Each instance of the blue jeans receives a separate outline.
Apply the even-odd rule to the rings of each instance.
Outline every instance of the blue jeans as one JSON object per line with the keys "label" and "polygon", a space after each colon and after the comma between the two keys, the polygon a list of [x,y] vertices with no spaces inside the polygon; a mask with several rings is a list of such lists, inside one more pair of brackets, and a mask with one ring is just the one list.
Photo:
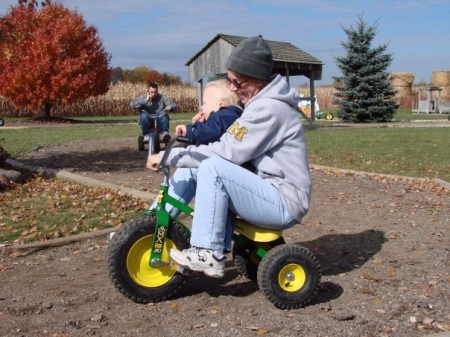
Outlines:
{"label": "blue jeans", "polygon": [[[231,237],[234,230],[234,215],[260,227],[275,229],[286,229],[297,223],[284,206],[277,189],[260,177],[244,168],[218,157],[213,157],[203,161],[197,169],[177,169],[172,178],[169,192],[173,197],[178,196],[181,200],[189,202],[195,194],[195,213],[192,225],[191,245],[202,248],[217,249],[231,249]],[[175,216],[177,211],[171,210]]]}
{"label": "blue jeans", "polygon": [[[142,134],[145,135],[149,134],[153,130],[154,126],[154,119],[149,117],[149,113],[144,110],[140,112],[139,121],[139,126],[140,124],[142,130]],[[164,111],[161,116],[158,118],[156,118],[157,123],[159,131],[162,132],[169,132],[169,122],[170,120],[168,114]]]}
{"label": "blue jeans", "polygon": [[[168,194],[180,201],[186,204],[189,204],[196,194],[197,180],[197,174],[198,170],[194,168],[178,168],[170,179],[169,182],[169,187]],[[227,223],[226,227],[227,229],[224,241],[224,249],[231,251],[231,245],[232,237],[236,215],[229,211],[226,221]],[[176,218],[182,213],[176,208],[169,204],[166,204],[166,209],[169,213],[171,217]],[[151,210],[157,207],[157,201],[156,199],[150,207]]]}

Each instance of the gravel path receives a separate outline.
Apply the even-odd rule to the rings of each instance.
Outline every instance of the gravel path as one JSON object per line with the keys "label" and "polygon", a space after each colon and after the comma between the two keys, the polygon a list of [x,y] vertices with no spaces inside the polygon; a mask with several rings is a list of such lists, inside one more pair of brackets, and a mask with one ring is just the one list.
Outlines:
{"label": "gravel path", "polygon": [[[311,211],[302,223],[284,232],[286,241],[307,247],[316,255],[322,267],[322,280],[318,296],[312,304],[300,310],[282,311],[272,306],[258,289],[256,284],[238,275],[232,261],[228,261],[224,279],[212,279],[194,272],[176,299],[155,304],[139,305],[125,298],[114,289],[108,277],[105,261],[107,241],[101,238],[44,250],[28,256],[4,256],[0,258],[0,336],[132,336],[156,334],[166,336],[404,336],[411,337],[429,335],[450,330],[450,211],[450,191],[430,182],[319,169],[312,169],[314,189]],[[161,176],[152,175],[144,168],[146,154],[138,151],[135,138],[107,141],[76,142],[37,150],[16,159],[28,164],[61,169],[140,190],[155,192]]]}

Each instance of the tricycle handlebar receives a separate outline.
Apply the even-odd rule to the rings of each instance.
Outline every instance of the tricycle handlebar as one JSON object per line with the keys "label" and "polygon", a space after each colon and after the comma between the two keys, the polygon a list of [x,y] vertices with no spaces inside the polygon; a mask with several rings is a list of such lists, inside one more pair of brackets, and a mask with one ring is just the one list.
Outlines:
{"label": "tricycle handlebar", "polygon": [[172,138],[167,145],[164,153],[162,158],[161,159],[159,165],[158,163],[158,168],[160,169],[164,167],[166,163],[168,157],[174,146],[175,142],[178,142],[187,144],[191,145],[195,144],[195,140],[194,140],[190,138],[181,136],[177,136],[177,137]]}

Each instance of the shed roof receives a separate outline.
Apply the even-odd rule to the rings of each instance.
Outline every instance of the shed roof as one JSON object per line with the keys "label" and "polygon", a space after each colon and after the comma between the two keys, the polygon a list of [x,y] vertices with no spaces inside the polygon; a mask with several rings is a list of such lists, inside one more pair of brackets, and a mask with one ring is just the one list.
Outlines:
{"label": "shed roof", "polygon": [[[302,75],[315,80],[320,80],[321,78],[323,64],[320,60],[288,42],[282,42],[278,41],[266,40],[272,52],[274,64],[273,67],[273,73],[278,73],[284,76],[295,75]],[[198,79],[207,75],[205,68],[209,71],[216,71],[225,72],[225,63],[232,51],[242,40],[246,39],[246,37],[222,34],[218,34],[212,39],[185,64],[190,67],[190,72],[195,71],[198,73],[194,75],[190,74],[191,80]],[[231,48],[218,48],[223,53],[227,53],[227,55],[215,55],[216,59],[211,61],[212,54],[207,51],[219,41],[224,41],[233,47]],[[205,66],[204,63],[215,62],[219,59],[220,65],[212,66]],[[202,63],[200,67],[195,65],[198,59]]]}

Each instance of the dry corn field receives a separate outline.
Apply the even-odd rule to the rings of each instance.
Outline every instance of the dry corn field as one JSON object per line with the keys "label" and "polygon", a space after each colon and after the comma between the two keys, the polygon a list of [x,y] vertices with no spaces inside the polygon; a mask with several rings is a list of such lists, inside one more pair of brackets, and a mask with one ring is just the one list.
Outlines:
{"label": "dry corn field", "polygon": [[[60,117],[95,116],[125,116],[136,114],[129,106],[130,101],[134,98],[145,93],[147,88],[145,84],[120,83],[116,84],[112,84],[109,91],[104,95],[90,98],[64,106],[56,106],[52,108],[51,116]],[[198,111],[198,96],[196,87],[184,85],[185,86],[159,86],[159,92],[171,98],[179,107],[178,112],[194,112]],[[332,101],[335,90],[333,86],[319,86],[314,89],[321,109],[336,108],[332,103]],[[0,97],[0,116],[7,117],[29,117],[40,115],[24,110],[15,110],[12,104],[4,98]],[[402,97],[399,101],[401,108],[411,108],[411,97]],[[305,96],[309,96],[309,87],[300,87],[296,90]]]}
{"label": "dry corn field", "polygon": [[[144,84],[119,83],[117,84],[112,84],[108,92],[104,95],[93,97],[64,106],[56,106],[52,108],[51,115],[57,117],[98,116],[120,116],[135,115],[136,113],[129,105],[130,101],[136,97],[147,93],[147,86]],[[179,107],[179,112],[194,112],[198,110],[197,88],[189,86],[159,86],[159,92],[164,95],[172,99]],[[16,111],[11,103],[0,97],[0,116],[17,117],[31,116],[34,114],[24,110]]]}

